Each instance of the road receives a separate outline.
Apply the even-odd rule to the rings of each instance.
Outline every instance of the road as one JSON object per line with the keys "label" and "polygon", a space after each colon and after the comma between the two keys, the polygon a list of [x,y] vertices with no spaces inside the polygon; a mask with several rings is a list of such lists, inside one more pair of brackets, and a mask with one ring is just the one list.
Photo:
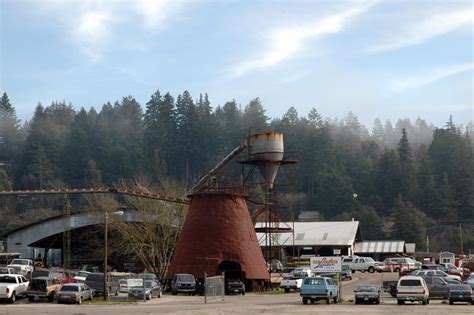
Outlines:
{"label": "road", "polygon": [[395,299],[385,293],[381,305],[355,305],[349,301],[353,299],[353,290],[362,283],[370,283],[381,286],[382,276],[384,280],[396,279],[396,275],[388,273],[381,274],[355,273],[353,281],[343,281],[343,298],[346,302],[335,305],[327,305],[323,302],[315,304],[303,305],[298,293],[265,295],[257,294],[247,294],[243,296],[226,296],[224,302],[215,302],[204,304],[204,297],[194,296],[176,296],[166,295],[162,298],[130,305],[62,305],[47,303],[30,303],[24,299],[13,305],[7,304],[0,305],[0,314],[14,315],[19,314],[72,314],[76,315],[89,314],[103,315],[114,314],[209,314],[217,315],[224,314],[348,314],[388,314],[392,315],[399,314],[474,314],[474,306],[465,304],[449,305],[440,301],[431,301],[430,305],[412,304],[398,306]]}

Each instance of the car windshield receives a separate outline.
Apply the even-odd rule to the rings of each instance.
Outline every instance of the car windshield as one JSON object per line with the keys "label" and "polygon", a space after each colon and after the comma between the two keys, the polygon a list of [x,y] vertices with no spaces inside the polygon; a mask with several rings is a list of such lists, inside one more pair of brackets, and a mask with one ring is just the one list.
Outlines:
{"label": "car windshield", "polygon": [[378,290],[373,286],[359,286],[361,287],[357,288],[357,291],[366,292],[375,292]]}
{"label": "car windshield", "polygon": [[77,292],[78,292],[79,287],[77,286],[68,285],[64,285],[64,287],[63,285],[60,291]]}
{"label": "car windshield", "polygon": [[302,278],[307,276],[307,273],[302,271],[298,271],[294,273],[293,276],[295,278]]}
{"label": "car windshield", "polygon": [[96,282],[102,281],[102,283],[104,278],[103,274],[89,274],[86,279],[86,281],[98,281]]}
{"label": "car windshield", "polygon": [[342,265],[341,269],[344,270],[350,270],[350,267],[347,265]]}
{"label": "car windshield", "polygon": [[38,290],[42,291],[46,289],[47,284],[46,280],[40,279],[33,279],[31,283],[31,285],[32,289],[37,290]]}
{"label": "car windshield", "polygon": [[416,279],[405,279],[400,281],[400,286],[421,286],[420,280]]}
{"label": "car windshield", "polygon": [[0,273],[9,273],[9,269],[7,268],[0,268]]}
{"label": "car windshield", "polygon": [[87,276],[89,273],[88,272],[80,271],[79,271],[77,275],[77,276],[82,277],[87,277]]}
{"label": "car windshield", "polygon": [[178,281],[190,282],[194,282],[194,277],[191,275],[178,275],[177,278]]}
{"label": "car windshield", "polygon": [[439,271],[438,269],[437,274],[442,276],[445,277],[448,275],[444,272],[440,270]]}
{"label": "car windshield", "polygon": [[145,288],[151,288],[153,283],[152,281],[145,281]]}
{"label": "car windshield", "polygon": [[28,260],[18,259],[13,259],[11,262],[12,265],[28,265]]}
{"label": "car windshield", "polygon": [[14,277],[10,277],[6,276],[8,277],[3,276],[5,277],[0,277],[0,283],[16,283],[16,279]]}

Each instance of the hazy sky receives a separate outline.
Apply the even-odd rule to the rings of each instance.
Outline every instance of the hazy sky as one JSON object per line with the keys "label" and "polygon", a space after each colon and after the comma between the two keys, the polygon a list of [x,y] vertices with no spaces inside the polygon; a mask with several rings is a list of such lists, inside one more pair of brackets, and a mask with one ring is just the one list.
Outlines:
{"label": "hazy sky", "polygon": [[70,102],[77,108],[94,106],[98,111],[105,102],[119,100],[124,96],[132,95],[144,106],[156,89],[176,95],[188,89],[195,98],[207,91],[214,107],[234,99],[243,106],[258,95],[271,117],[282,116],[291,105],[298,109],[299,116],[305,116],[313,106],[325,117],[342,117],[349,111],[353,111],[363,123],[371,125],[375,117],[392,120],[421,117],[441,127],[452,113],[455,123],[464,123],[474,119],[473,84],[473,27],[474,11],[472,1],[424,1],[420,0],[380,1],[255,1],[251,0],[225,1],[138,0],[134,1],[0,0],[1,38],[0,88],[6,91],[22,120],[30,119],[38,102],[48,105],[55,100]]}

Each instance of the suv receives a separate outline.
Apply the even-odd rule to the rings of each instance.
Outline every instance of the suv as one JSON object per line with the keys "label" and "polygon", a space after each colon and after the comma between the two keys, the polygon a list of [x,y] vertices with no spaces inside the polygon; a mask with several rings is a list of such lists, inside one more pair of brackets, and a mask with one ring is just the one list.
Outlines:
{"label": "suv", "polygon": [[[103,295],[104,293],[104,273],[91,273],[87,275],[85,282],[91,289],[93,289],[95,294],[99,295]],[[115,294],[113,295],[118,295],[119,291],[119,284],[117,280],[112,276],[109,274],[107,275],[108,279],[108,295]]]}
{"label": "suv", "polygon": [[371,273],[375,272],[376,268],[376,263],[373,258],[369,257],[347,256],[343,257],[342,264],[345,265],[349,265],[349,266],[354,274],[356,272],[354,271],[359,271],[363,272],[367,271]]}
{"label": "suv", "polygon": [[338,288],[334,279],[323,277],[307,277],[303,279],[303,283],[301,286],[300,295],[302,299],[303,304],[307,304],[309,300],[313,303],[323,298],[326,302],[326,304],[330,304],[330,300],[333,299],[334,303],[337,303],[338,295]]}
{"label": "suv", "polygon": [[53,301],[55,293],[61,289],[61,285],[57,279],[46,277],[36,277],[38,278],[33,278],[30,282],[28,289],[27,294],[29,301],[34,301],[35,297],[42,298],[46,298],[49,302]]}
{"label": "suv", "polygon": [[171,287],[172,295],[176,295],[179,293],[188,293],[194,295],[195,295],[196,291],[196,281],[193,275],[189,274],[175,274],[171,282]]}
{"label": "suv", "polygon": [[429,304],[429,291],[425,281],[422,277],[416,276],[404,276],[399,279],[397,286],[397,294],[396,294],[398,305],[403,305],[407,301],[413,302],[416,301],[422,301],[423,305]]}

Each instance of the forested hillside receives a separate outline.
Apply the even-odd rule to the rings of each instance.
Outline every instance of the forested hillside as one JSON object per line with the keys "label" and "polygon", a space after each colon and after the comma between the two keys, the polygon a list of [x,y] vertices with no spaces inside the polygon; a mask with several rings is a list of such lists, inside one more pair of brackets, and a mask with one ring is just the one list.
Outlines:
{"label": "forested hillside", "polygon": [[[293,106],[280,118],[269,119],[258,97],[245,106],[232,101],[213,107],[206,94],[195,99],[186,91],[176,97],[157,91],[143,107],[131,96],[125,97],[120,101],[104,104],[98,112],[95,108],[75,110],[71,104],[56,102],[48,106],[38,105],[31,120],[23,124],[18,120],[14,106],[4,93],[0,108],[0,189],[22,189],[111,186],[121,178],[136,178],[145,174],[158,184],[161,178],[170,177],[189,185],[224,156],[251,132],[274,130],[285,133],[285,150],[296,152],[299,163],[291,168],[296,182],[295,190],[302,198],[297,211],[317,211],[322,220],[350,219],[353,213],[360,222],[363,239],[401,239],[418,244],[418,250],[426,250],[426,241],[429,234],[430,250],[449,250],[460,252],[460,231],[464,232],[464,252],[474,251],[474,167],[473,124],[458,127],[448,116],[446,126],[431,126],[419,117],[415,122],[402,118],[393,124],[375,119],[373,129],[369,131],[353,112],[340,119],[324,118],[314,109],[305,117],[300,116]],[[26,222],[59,212],[62,208],[61,198],[0,197],[0,234]]]}

